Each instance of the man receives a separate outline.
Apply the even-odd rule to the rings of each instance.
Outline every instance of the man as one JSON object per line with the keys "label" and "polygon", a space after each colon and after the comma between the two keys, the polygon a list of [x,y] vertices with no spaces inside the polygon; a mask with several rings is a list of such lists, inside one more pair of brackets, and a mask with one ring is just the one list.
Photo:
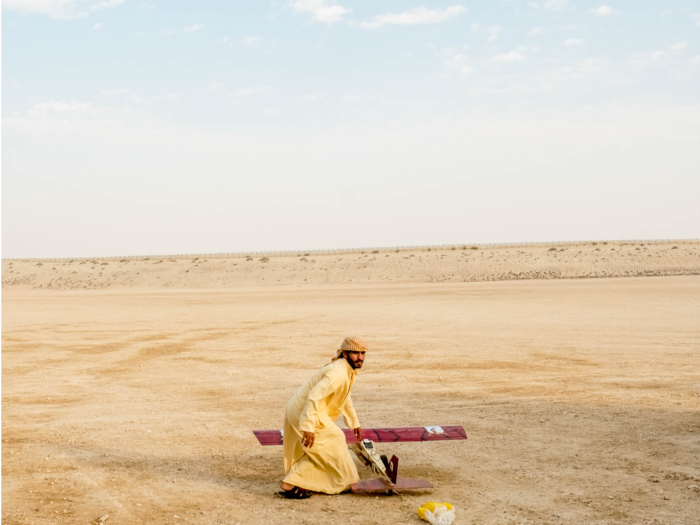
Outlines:
{"label": "man", "polygon": [[284,497],[297,499],[306,498],[314,492],[336,494],[349,490],[350,485],[358,481],[359,477],[343,433],[333,422],[342,414],[348,427],[353,430],[358,439],[362,439],[362,431],[349,393],[359,370],[363,365],[367,345],[362,337],[353,336],[345,338],[333,361],[322,368],[307,381],[288,402],[283,433],[285,477],[281,484]]}

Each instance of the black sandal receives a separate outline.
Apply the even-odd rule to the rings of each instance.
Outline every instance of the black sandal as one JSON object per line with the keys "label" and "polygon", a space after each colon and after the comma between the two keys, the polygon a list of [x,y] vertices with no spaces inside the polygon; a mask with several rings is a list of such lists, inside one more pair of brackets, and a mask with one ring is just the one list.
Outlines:
{"label": "black sandal", "polygon": [[279,494],[283,495],[286,499],[306,499],[312,496],[312,491],[307,490],[299,487],[294,487],[293,489],[280,491]]}

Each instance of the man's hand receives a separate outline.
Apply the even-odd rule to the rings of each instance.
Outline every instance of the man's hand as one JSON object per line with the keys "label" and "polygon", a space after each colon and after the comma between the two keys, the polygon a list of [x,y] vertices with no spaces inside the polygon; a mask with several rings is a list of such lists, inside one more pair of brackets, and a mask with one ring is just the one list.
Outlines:
{"label": "man's hand", "polygon": [[363,437],[362,429],[359,426],[358,428],[352,429],[358,441],[362,441]]}
{"label": "man's hand", "polygon": [[315,440],[315,436],[314,432],[302,431],[302,439],[301,441],[303,446],[310,448],[313,446]]}

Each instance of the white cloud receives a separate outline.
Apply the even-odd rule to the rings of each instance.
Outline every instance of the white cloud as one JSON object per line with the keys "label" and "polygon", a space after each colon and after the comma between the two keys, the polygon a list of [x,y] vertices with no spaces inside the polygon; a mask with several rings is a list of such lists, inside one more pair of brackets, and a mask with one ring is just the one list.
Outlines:
{"label": "white cloud", "polygon": [[524,60],[524,56],[519,52],[515,51],[511,51],[511,52],[495,56],[491,59],[495,62],[515,62]]}
{"label": "white cloud", "polygon": [[669,50],[674,54],[678,54],[682,53],[685,48],[687,47],[687,43],[683,42],[670,46]]}
{"label": "white cloud", "polygon": [[667,52],[660,50],[642,53],[632,54],[628,63],[635,69],[644,69],[648,67],[660,65],[666,62]]}
{"label": "white cloud", "polygon": [[669,9],[666,9],[661,12],[662,17],[663,16],[667,16],[673,14],[673,10]]}
{"label": "white cloud", "polygon": [[56,102],[52,101],[48,102],[42,102],[35,104],[27,111],[27,116],[32,117],[50,116],[61,115],[69,113],[77,113],[88,114],[92,111],[93,107],[89,102],[80,102],[72,100],[70,101],[62,101]]}
{"label": "white cloud", "polygon": [[598,16],[606,16],[611,15],[618,12],[609,6],[605,5],[602,5],[598,7],[598,8],[590,10],[589,12],[594,14]]}
{"label": "white cloud", "polygon": [[94,31],[98,31],[99,30],[103,27],[103,23],[94,23],[91,29]]}
{"label": "white cloud", "polygon": [[545,0],[544,4],[544,8],[555,11],[563,11],[566,6],[569,0]]}
{"label": "white cloud", "polygon": [[257,49],[263,40],[262,37],[256,36],[250,36],[252,37],[247,37],[242,40],[241,43],[246,47],[250,49]]}
{"label": "white cloud", "polygon": [[472,30],[474,32],[478,32],[480,29],[480,24],[478,23],[474,23],[470,25],[470,30]]}
{"label": "white cloud", "polygon": [[570,47],[579,47],[583,45],[584,43],[584,39],[571,38],[567,39],[564,43],[565,46]]}
{"label": "white cloud", "polygon": [[443,59],[443,63],[445,67],[452,71],[456,72],[463,76],[470,75],[473,71],[469,57],[463,54],[458,53],[456,54],[451,54]]}
{"label": "white cloud", "polygon": [[681,55],[687,46],[687,43],[683,42],[679,42],[669,47],[668,50],[660,50],[644,53],[637,53],[632,55],[628,63],[633,67],[639,69],[643,69],[647,67],[661,65],[667,65],[672,62],[672,57]]}
{"label": "white cloud", "polygon": [[546,0],[543,2],[530,2],[530,7],[537,9],[544,9],[554,11],[563,11],[568,3],[568,0]]}
{"label": "white cloud", "polygon": [[372,97],[368,95],[346,95],[348,96],[343,96],[342,99],[345,102],[355,102],[368,101],[372,99]]}
{"label": "white cloud", "polygon": [[328,24],[332,24],[342,20],[343,16],[351,12],[351,10],[339,5],[334,4],[332,0],[296,0],[293,4],[294,12],[312,13],[314,21]]}
{"label": "white cloud", "polygon": [[256,87],[241,89],[231,94],[231,96],[238,98],[246,97],[258,94],[265,96],[269,96],[273,93],[274,89],[272,86],[260,86]]}
{"label": "white cloud", "polygon": [[487,29],[488,36],[487,41],[491,42],[492,41],[496,40],[500,35],[502,31],[502,29],[498,26],[492,26]]}
{"label": "white cloud", "polygon": [[63,101],[57,102],[50,101],[48,102],[38,103],[34,105],[32,110],[28,113],[34,112],[34,114],[45,113],[61,114],[68,113],[74,113],[79,112],[84,113],[89,111],[92,107],[92,103],[83,103],[76,101],[69,101],[67,102]]}
{"label": "white cloud", "polygon": [[275,114],[275,110],[271,108],[264,108],[262,112],[264,116],[270,116],[274,114]]}
{"label": "white cloud", "polygon": [[597,74],[609,69],[611,65],[611,61],[606,57],[601,57],[599,58],[593,58],[585,59],[581,61],[578,67],[578,72],[589,75],[593,74]]}
{"label": "white cloud", "polygon": [[104,90],[100,92],[103,95],[113,96],[127,93],[129,89],[121,88],[120,89],[108,90]]}
{"label": "white cloud", "polygon": [[59,19],[67,19],[84,18],[93,12],[113,8],[123,4],[125,0],[107,0],[100,2],[96,2],[89,0],[3,0],[1,8],[19,11],[31,14],[41,14],[50,16]]}
{"label": "white cloud", "polygon": [[66,101],[50,101],[33,104],[23,115],[3,118],[3,134],[5,139],[6,128],[9,135],[22,135],[40,140],[45,139],[49,145],[55,143],[62,147],[75,148],[76,152],[81,149],[85,153],[108,144],[113,147],[125,141],[151,143],[165,143],[172,138],[171,132],[156,124],[154,117],[146,112],[149,105],[141,105],[137,107],[121,104],[117,106],[96,104],[74,100]]}
{"label": "white cloud", "polygon": [[220,89],[223,85],[223,83],[219,82],[210,82],[207,87],[208,91],[216,91]]}
{"label": "white cloud", "polygon": [[155,102],[177,100],[182,98],[180,94],[174,93],[167,93],[163,95],[157,95],[150,97],[140,97],[136,95],[132,95],[130,98],[131,102],[142,104],[151,104]]}
{"label": "white cloud", "polygon": [[91,11],[96,11],[114,8],[124,3],[125,0],[105,0],[105,1],[92,5],[90,8]]}
{"label": "white cloud", "polygon": [[387,25],[406,25],[429,24],[442,22],[458,16],[466,11],[466,8],[460,5],[456,5],[440,10],[434,10],[423,7],[418,7],[402,13],[394,14],[386,14],[373,17],[371,21],[361,23],[360,26],[365,29],[377,29]]}
{"label": "white cloud", "polygon": [[700,54],[689,59],[689,62],[693,65],[700,65]]}
{"label": "white cloud", "polygon": [[695,21],[695,25],[698,26],[700,26],[700,13],[698,13],[692,15],[692,19]]}
{"label": "white cloud", "polygon": [[192,25],[184,27],[183,30],[184,33],[192,33],[200,30],[205,27],[204,26],[203,24],[199,24],[197,23]]}
{"label": "white cloud", "polygon": [[542,34],[543,30],[541,27],[536,27],[529,31],[527,35],[528,36],[533,36],[537,35]]}
{"label": "white cloud", "polygon": [[149,37],[153,35],[170,35],[174,34],[174,30],[160,30],[154,31],[142,30],[138,30],[136,33],[137,36],[142,37]]}
{"label": "white cloud", "polygon": [[227,46],[231,48],[233,47],[233,42],[231,38],[227,36],[221,38],[220,43]]}

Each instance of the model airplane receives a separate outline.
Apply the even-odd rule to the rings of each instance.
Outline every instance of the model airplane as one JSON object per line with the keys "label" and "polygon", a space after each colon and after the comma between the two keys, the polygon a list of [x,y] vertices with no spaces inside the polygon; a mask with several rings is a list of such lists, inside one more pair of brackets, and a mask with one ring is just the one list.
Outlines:
{"label": "model airplane", "polygon": [[[429,481],[398,477],[398,458],[394,455],[389,461],[385,455],[379,455],[374,445],[375,442],[409,442],[463,440],[467,439],[466,433],[463,427],[459,425],[452,426],[440,426],[380,428],[363,429],[363,440],[359,441],[351,429],[343,429],[347,442],[363,464],[382,477],[356,483],[351,486],[351,491],[368,493],[377,492],[384,492],[391,494],[397,490],[429,488],[434,487]],[[266,446],[283,445],[283,430],[254,430],[253,432],[261,445]]]}

